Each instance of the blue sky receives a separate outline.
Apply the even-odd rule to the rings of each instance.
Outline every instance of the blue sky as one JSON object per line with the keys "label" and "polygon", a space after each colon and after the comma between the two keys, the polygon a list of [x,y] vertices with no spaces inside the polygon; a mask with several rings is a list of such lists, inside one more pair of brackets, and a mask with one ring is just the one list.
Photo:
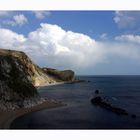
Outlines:
{"label": "blue sky", "polygon": [[61,69],[73,69],[77,74],[98,75],[132,75],[136,75],[140,74],[140,55],[140,27],[139,29],[140,21],[140,11],[73,11],[0,11],[0,40],[2,40],[0,44],[0,48],[20,50],[26,52],[30,56],[33,61],[42,67],[46,66]]}
{"label": "blue sky", "polygon": [[[77,32],[86,34],[94,38],[99,39],[101,34],[104,33],[108,33],[110,36],[111,37],[120,33],[121,33],[121,30],[118,30],[118,28],[114,21],[113,20],[114,15],[115,15],[114,11],[52,11],[51,10],[50,15],[46,16],[42,19],[35,18],[35,16],[29,11],[17,11],[13,13],[16,14],[24,14],[28,19],[28,24],[25,24],[24,27],[17,26],[13,26],[13,27],[6,25],[2,25],[5,27],[11,29],[16,32],[19,33],[26,35],[30,32],[36,29],[40,26],[40,23],[43,23],[56,24],[61,27],[65,30],[70,30],[74,32]],[[4,17],[0,19],[2,20],[8,17]]]}

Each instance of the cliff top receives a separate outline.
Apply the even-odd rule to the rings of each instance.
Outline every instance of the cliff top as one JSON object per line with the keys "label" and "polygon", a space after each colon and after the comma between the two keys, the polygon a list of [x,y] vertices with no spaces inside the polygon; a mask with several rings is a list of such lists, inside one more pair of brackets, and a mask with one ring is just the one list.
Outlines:
{"label": "cliff top", "polygon": [[11,50],[4,49],[0,49],[0,55],[6,56],[11,55],[13,56],[26,55],[25,53],[21,51]]}

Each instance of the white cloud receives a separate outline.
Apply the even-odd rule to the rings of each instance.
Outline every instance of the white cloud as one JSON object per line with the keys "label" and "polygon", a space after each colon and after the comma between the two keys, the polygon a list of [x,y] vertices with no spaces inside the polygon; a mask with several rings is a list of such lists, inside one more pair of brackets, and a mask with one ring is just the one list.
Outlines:
{"label": "white cloud", "polygon": [[114,56],[118,58],[123,57],[121,58],[131,59],[138,62],[139,64],[140,58],[140,49],[139,45],[135,44],[129,44],[122,40],[123,41],[116,41],[115,43],[109,42],[104,42],[102,41],[98,42],[94,39],[93,39],[86,35],[81,33],[77,33],[70,31],[66,31],[64,30],[60,27],[56,25],[48,24],[41,24],[41,27],[32,32],[29,33],[27,37],[24,37],[24,36],[11,31],[12,30],[4,29],[0,29],[0,35],[1,33],[0,40],[0,48],[20,50],[26,52],[34,61],[36,63],[42,66],[46,66],[50,67],[66,69],[69,68],[74,70],[81,71],[86,68],[90,69],[92,71],[93,67],[98,64],[103,64],[110,63],[110,62]]}
{"label": "white cloud", "polygon": [[14,26],[18,26],[16,25],[21,26],[22,26],[27,23],[28,23],[28,19],[22,14],[18,14],[20,15],[14,15],[12,20],[7,20],[3,21],[3,23],[9,25]]}
{"label": "white cloud", "polygon": [[102,40],[106,40],[108,37],[107,33],[102,33],[100,36],[100,37]]}
{"label": "white cloud", "polygon": [[43,19],[47,16],[50,16],[51,12],[47,11],[33,11],[33,13],[34,13],[36,18],[39,19]]}
{"label": "white cloud", "polygon": [[114,20],[116,24],[117,24],[119,28],[133,28],[138,26],[139,28],[140,20],[140,12],[138,11],[116,11],[115,13]]}
{"label": "white cloud", "polygon": [[[46,24],[41,24],[41,28],[37,29],[36,31],[32,32],[28,35],[28,41],[30,44],[30,46],[34,46],[35,49],[42,53],[40,56],[41,57],[46,57],[46,61],[49,60],[48,63],[53,61],[54,65],[61,65],[61,66],[65,65],[66,67],[70,67],[77,66],[84,67],[90,65],[90,60],[89,60],[91,56],[93,57],[92,64],[96,63],[96,61],[100,61],[100,58],[102,58],[97,56],[100,55],[101,55],[102,51],[100,51],[97,55],[96,51],[98,50],[96,42],[88,36],[83,34],[77,33],[75,33],[71,31],[66,31],[64,30],[60,27],[56,25]],[[83,62],[84,64],[84,65],[82,64]]]}
{"label": "white cloud", "polygon": [[15,49],[19,50],[22,43],[23,45],[26,39],[23,35],[18,34],[8,29],[0,29],[0,35],[1,33],[0,40],[1,40],[0,43],[0,48],[11,49]]}
{"label": "white cloud", "polygon": [[128,35],[123,35],[115,37],[115,40],[125,42],[132,43],[136,43],[140,44],[140,36],[138,35],[126,34]]}
{"label": "white cloud", "polygon": [[15,15],[13,18],[15,22],[16,25],[20,25],[21,26],[28,22],[27,18],[22,14],[18,15]]}

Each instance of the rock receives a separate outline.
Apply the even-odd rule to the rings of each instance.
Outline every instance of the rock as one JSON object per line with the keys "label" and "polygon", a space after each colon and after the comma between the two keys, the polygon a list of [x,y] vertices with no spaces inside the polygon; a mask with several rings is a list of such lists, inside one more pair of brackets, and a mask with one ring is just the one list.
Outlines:
{"label": "rock", "polygon": [[22,78],[22,80],[29,81],[35,86],[37,86],[41,85],[45,83],[56,83],[56,80],[51,77],[44,72],[39,66],[35,65],[27,55],[23,52],[11,50],[8,50],[0,49],[0,69],[1,67],[0,71],[2,74],[1,73],[0,77],[7,76],[7,77],[12,76],[9,74],[17,74],[17,72],[20,72],[19,78]]}
{"label": "rock", "polygon": [[[0,100],[3,100],[7,102],[16,102],[20,101],[20,102],[27,98],[33,97],[37,97],[38,95],[36,88],[34,86],[33,75],[35,75],[35,71],[33,71],[32,72],[31,67],[35,67],[35,66],[31,61],[25,54],[26,53],[21,52],[6,50],[0,50]],[[31,81],[27,78],[30,76],[32,80]]]}
{"label": "rock", "polygon": [[130,116],[135,119],[137,117],[135,116],[137,115],[133,114]]}
{"label": "rock", "polygon": [[98,104],[102,103],[102,98],[100,97],[96,97],[91,99],[91,103],[95,104],[99,105]]}
{"label": "rock", "polygon": [[[36,89],[34,86],[41,85],[39,84],[53,82],[55,83],[56,81],[48,75],[40,68],[32,62],[28,56],[23,52],[16,51],[12,50],[8,50],[0,49],[0,109],[5,110],[11,109],[12,110],[18,108],[30,106],[32,106],[38,103],[40,103],[42,102]],[[33,100],[34,98],[34,102]]]}
{"label": "rock", "polygon": [[28,56],[23,52],[11,50],[8,50],[0,49],[0,109],[5,110],[13,110],[19,108],[25,107],[26,108],[35,106],[35,105],[43,103],[45,99],[40,98],[36,88],[35,87],[35,86],[39,86],[43,84],[47,84],[54,83],[58,82],[58,79],[65,80],[73,80],[74,78],[74,72],[70,70],[61,71],[55,70],[49,70],[49,72],[42,69],[38,66],[34,64]]}
{"label": "rock", "polygon": [[49,68],[42,68],[42,69],[45,73],[49,75],[55,79],[59,82],[60,81],[74,81],[75,80],[75,76],[73,71],[71,70],[60,70]]}
{"label": "rock", "polygon": [[95,94],[99,94],[99,90],[95,90]]}
{"label": "rock", "polygon": [[93,98],[92,97],[91,102],[92,104],[97,105],[106,109],[120,115],[128,115],[127,111],[121,108],[117,107],[116,107],[105,101],[102,97],[98,96],[97,96]]}

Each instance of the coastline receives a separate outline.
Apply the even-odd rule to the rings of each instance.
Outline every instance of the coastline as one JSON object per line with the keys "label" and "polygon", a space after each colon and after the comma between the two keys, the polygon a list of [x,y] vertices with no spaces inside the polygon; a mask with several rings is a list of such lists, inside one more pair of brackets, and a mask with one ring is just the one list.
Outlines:
{"label": "coastline", "polygon": [[61,102],[56,102],[49,100],[46,101],[40,104],[33,107],[27,108],[22,108],[14,110],[6,111],[4,111],[0,110],[0,129],[10,129],[10,126],[13,121],[19,117],[20,117],[28,113],[39,111],[45,109],[53,108],[58,107],[60,107],[66,105]]}
{"label": "coastline", "polygon": [[[54,101],[53,99],[51,100],[47,100],[44,102],[35,106],[28,108],[19,108],[21,109],[12,110],[4,111],[0,110],[0,129],[10,129],[10,126],[13,121],[19,117],[20,117],[28,113],[39,111],[45,109],[47,109],[59,107],[67,105],[59,101]],[[76,81],[72,81],[58,82],[49,84],[47,83],[48,84],[43,84],[39,86],[36,86],[37,90],[38,89],[45,86],[54,86],[64,84],[70,84],[79,82],[78,80]]]}
{"label": "coastline", "polygon": [[55,86],[65,84],[71,84],[85,82],[89,82],[91,81],[79,80],[75,80],[73,81],[66,81],[53,83],[48,84],[47,82],[47,84],[43,84],[39,86],[36,86],[37,90],[38,89],[45,86]]}
{"label": "coastline", "polygon": [[[28,113],[39,111],[45,109],[47,109],[54,108],[63,106],[66,105],[59,101],[47,100],[46,100],[46,101],[42,103],[32,107],[28,108],[22,108],[14,110],[10,110],[6,111],[0,110],[0,129],[10,129],[10,126],[13,121],[19,117],[20,117]],[[38,89],[45,86],[53,86],[68,83],[66,82],[55,82],[57,83],[47,84],[43,84],[39,86],[36,86],[37,90]]]}
{"label": "coastline", "polygon": [[55,82],[57,83],[52,83],[48,84],[48,83],[37,86],[34,86],[38,89],[42,87],[47,86],[47,87],[50,86],[55,86],[63,84],[66,84],[68,82]]}

